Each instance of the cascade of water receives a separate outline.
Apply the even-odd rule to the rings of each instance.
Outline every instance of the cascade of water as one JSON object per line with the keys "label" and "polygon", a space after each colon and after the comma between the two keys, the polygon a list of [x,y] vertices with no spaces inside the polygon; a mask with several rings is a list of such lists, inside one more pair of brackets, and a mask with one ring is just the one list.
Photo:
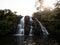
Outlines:
{"label": "cascade of water", "polygon": [[24,29],[24,16],[20,21],[21,27],[22,25],[21,29]]}
{"label": "cascade of water", "polygon": [[30,29],[29,36],[33,36],[32,31],[32,27],[33,29],[32,23],[33,21],[31,17],[30,18]]}
{"label": "cascade of water", "polygon": [[23,36],[24,34],[24,18],[25,17],[21,18],[20,23],[18,25],[18,29],[19,29],[16,35],[19,36]]}
{"label": "cascade of water", "polygon": [[34,27],[30,26],[31,28],[29,34],[29,36],[33,36],[32,32],[32,28]]}
{"label": "cascade of water", "polygon": [[47,37],[47,35],[49,35],[48,31],[46,29],[37,18],[35,18],[40,25],[41,27],[42,32],[43,30],[43,36]]}

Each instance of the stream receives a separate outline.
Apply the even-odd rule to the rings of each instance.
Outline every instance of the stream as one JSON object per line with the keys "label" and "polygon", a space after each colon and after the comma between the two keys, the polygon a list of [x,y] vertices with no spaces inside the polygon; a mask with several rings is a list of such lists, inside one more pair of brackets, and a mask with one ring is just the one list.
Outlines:
{"label": "stream", "polygon": [[[58,45],[59,44],[56,39],[52,38],[51,38],[47,35],[49,35],[49,33],[45,27],[43,26],[41,22],[39,22],[36,18],[36,20],[39,24],[41,28],[42,33],[43,32],[42,36],[38,35],[40,36],[34,35],[33,34],[33,25],[32,27],[33,19],[32,18],[27,16],[26,18],[30,20],[29,29],[28,28],[29,32],[30,33],[27,33],[24,28],[27,28],[23,26],[27,26],[28,24],[25,25],[25,20],[24,22],[25,17],[24,17],[20,20],[20,24],[19,22],[17,29],[18,27],[18,30],[16,34],[11,35],[2,37],[1,35],[0,39],[0,45]],[[29,34],[27,35],[25,35],[25,33]]]}

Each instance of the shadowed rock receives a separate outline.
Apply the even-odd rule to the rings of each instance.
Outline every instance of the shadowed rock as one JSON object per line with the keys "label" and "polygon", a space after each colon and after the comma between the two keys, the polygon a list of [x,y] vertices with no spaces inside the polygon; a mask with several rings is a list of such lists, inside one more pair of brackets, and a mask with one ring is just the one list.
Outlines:
{"label": "shadowed rock", "polygon": [[30,29],[30,17],[29,16],[25,16],[24,20],[25,22],[25,26],[24,27],[25,31],[25,35],[29,35]]}

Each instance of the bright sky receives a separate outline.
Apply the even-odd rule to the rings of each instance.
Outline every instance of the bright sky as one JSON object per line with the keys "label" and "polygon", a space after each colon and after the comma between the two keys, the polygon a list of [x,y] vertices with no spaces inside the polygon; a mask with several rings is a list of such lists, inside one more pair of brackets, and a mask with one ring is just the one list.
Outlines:
{"label": "bright sky", "polygon": [[[0,0],[0,9],[10,9],[10,10],[15,11],[17,12],[17,14],[20,14],[24,16],[26,15],[32,16],[33,13],[37,11],[35,6],[35,4],[37,0]],[[54,4],[56,2],[56,0],[44,0],[44,2],[43,2],[43,7],[42,8],[44,8],[44,7],[51,7],[54,8]],[[37,6],[39,6],[40,3]],[[43,10],[43,9],[42,9]]]}
{"label": "bright sky", "polygon": [[0,0],[0,9],[10,9],[10,10],[18,12],[17,14],[20,14],[24,16],[27,15],[31,16],[33,12],[37,11],[36,10],[35,7],[35,4],[36,0]]}
{"label": "bright sky", "polygon": [[[40,0],[43,3],[40,5],[39,0],[36,7],[40,7],[40,9],[41,11],[44,11],[44,9],[48,8],[47,9],[50,9],[53,10],[55,8],[55,3],[57,2],[57,0],[42,0],[42,1]],[[40,6],[41,6],[41,7]]]}
{"label": "bright sky", "polygon": [[54,4],[58,1],[56,0],[44,0],[43,6],[45,7],[49,7],[53,9],[55,8],[55,5]]}

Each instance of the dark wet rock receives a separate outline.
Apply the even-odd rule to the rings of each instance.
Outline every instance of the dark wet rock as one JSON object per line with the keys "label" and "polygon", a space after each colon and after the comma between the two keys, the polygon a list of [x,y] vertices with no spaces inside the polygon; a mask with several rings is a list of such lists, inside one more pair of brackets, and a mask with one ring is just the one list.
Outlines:
{"label": "dark wet rock", "polygon": [[25,16],[24,19],[25,23],[23,24],[25,24],[24,28],[25,32],[25,35],[29,35],[30,29],[30,17],[29,16]]}
{"label": "dark wet rock", "polygon": [[33,25],[32,23],[33,27],[33,31],[34,35],[40,35],[41,36],[42,35],[42,31],[40,26],[39,23],[34,19],[36,18],[32,18],[33,20]]}

